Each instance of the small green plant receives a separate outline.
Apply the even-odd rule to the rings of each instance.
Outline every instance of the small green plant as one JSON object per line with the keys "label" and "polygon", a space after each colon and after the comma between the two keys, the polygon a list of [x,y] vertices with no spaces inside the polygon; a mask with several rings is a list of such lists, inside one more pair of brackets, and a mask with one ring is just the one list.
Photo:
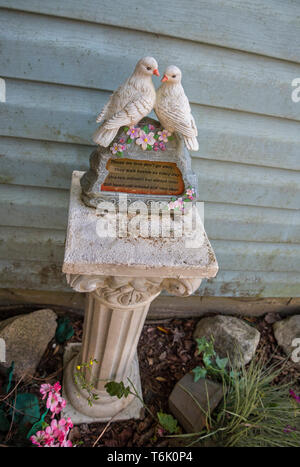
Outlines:
{"label": "small green plant", "polygon": [[212,337],[211,340],[208,340],[204,337],[196,339],[197,345],[197,351],[198,355],[202,354],[202,358],[204,367],[198,366],[191,371],[194,373],[194,381],[197,382],[198,380],[207,376],[210,376],[220,380],[224,379],[228,380],[234,376],[233,369],[229,374],[226,369],[228,366],[229,360],[227,357],[221,358],[217,355],[214,349],[214,342]]}
{"label": "small green plant", "polygon": [[132,381],[128,378],[130,386],[125,387],[124,383],[120,382],[110,381],[105,384],[105,388],[110,396],[115,396],[119,398],[126,397],[130,394],[138,398],[146,410],[157,423],[167,432],[171,434],[178,433],[180,430],[177,420],[171,415],[163,412],[157,412],[156,417],[144,403]]}
{"label": "small green plant", "polygon": [[95,382],[89,382],[86,373],[90,373],[94,364],[98,364],[98,361],[95,359],[90,359],[89,362],[85,362],[80,364],[76,366],[76,370],[74,374],[74,377],[76,385],[88,393],[88,398],[87,400],[89,405],[92,406],[93,402],[99,399],[98,395],[94,392],[95,390]]}
{"label": "small green plant", "polygon": [[[221,373],[223,388],[224,397],[218,408],[212,414],[208,408],[206,414],[206,428],[197,433],[178,435],[189,440],[190,445],[204,446],[241,447],[271,447],[300,446],[300,397],[295,395],[293,391],[289,389],[289,384],[277,385],[273,382],[283,369],[277,364],[270,365],[261,358],[254,358],[248,366],[239,361],[232,364],[229,360],[227,374]],[[203,408],[195,401],[203,413]]]}

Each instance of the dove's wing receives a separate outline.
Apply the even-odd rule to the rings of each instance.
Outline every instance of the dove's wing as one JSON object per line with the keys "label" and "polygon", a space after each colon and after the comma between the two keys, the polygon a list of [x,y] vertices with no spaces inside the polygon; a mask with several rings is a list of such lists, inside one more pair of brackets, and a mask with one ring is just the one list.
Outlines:
{"label": "dove's wing", "polygon": [[142,96],[139,92],[133,99],[124,106],[121,110],[117,112],[110,118],[105,122],[103,126],[107,129],[114,129],[119,128],[122,126],[130,125],[134,122],[138,123],[137,122],[150,113],[153,107],[153,102],[151,98]]}
{"label": "dove's wing", "polygon": [[162,120],[169,122],[170,127],[171,127],[176,131],[187,137],[192,137],[196,136],[196,131],[197,131],[194,120],[190,112],[186,107],[182,107],[178,101],[172,101],[168,106],[164,106],[158,105],[157,110]]}
{"label": "dove's wing", "polygon": [[101,111],[98,115],[96,119],[96,123],[97,121],[98,123],[105,119],[106,115],[111,104],[113,99],[113,94],[112,94],[109,99],[107,103],[105,105]]}

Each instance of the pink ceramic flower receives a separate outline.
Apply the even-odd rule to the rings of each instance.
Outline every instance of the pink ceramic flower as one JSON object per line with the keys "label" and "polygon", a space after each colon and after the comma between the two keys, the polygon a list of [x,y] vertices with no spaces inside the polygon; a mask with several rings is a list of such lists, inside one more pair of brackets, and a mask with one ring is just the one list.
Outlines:
{"label": "pink ceramic flower", "polygon": [[155,129],[155,127],[151,124],[149,124],[148,127],[150,131],[154,131]]}
{"label": "pink ceramic flower", "polygon": [[186,192],[187,197],[191,199],[195,198],[194,197],[194,194],[195,192],[193,188],[189,189],[187,189]]}
{"label": "pink ceramic flower", "polygon": [[148,145],[153,146],[156,141],[155,142],[154,134],[155,133],[151,132],[148,134],[147,134],[142,130],[140,130],[139,137],[140,138],[136,139],[136,144],[141,145],[142,149],[145,150],[146,150]]}
{"label": "pink ceramic flower", "polygon": [[110,148],[110,149],[112,153],[112,154],[116,154],[119,150],[119,145],[116,143],[114,143]]}
{"label": "pink ceramic flower", "polygon": [[165,151],[166,150],[166,146],[165,146],[164,142],[160,142],[159,144],[159,148],[163,151]]}
{"label": "pink ceramic flower", "polygon": [[158,131],[159,139],[161,141],[165,143],[169,142],[168,141],[168,137],[172,135],[171,134],[170,132],[166,130],[161,130],[163,131]]}
{"label": "pink ceramic flower", "polygon": [[132,126],[133,127],[130,127],[126,134],[132,139],[136,139],[139,135],[140,132],[140,128],[136,128]]}
{"label": "pink ceramic flower", "polygon": [[156,153],[159,149],[159,145],[158,142],[155,142],[153,146],[153,149]]}
{"label": "pink ceramic flower", "polygon": [[177,200],[169,202],[168,205],[169,210],[173,209],[177,209],[182,210],[184,209],[183,201],[182,198],[178,198]]}

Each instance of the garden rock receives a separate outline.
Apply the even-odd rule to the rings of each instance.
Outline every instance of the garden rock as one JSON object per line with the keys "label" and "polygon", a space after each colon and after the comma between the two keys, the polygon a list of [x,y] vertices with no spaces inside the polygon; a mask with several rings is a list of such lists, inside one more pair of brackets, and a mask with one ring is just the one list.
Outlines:
{"label": "garden rock", "polygon": [[204,337],[208,340],[213,337],[214,341],[214,348],[217,354],[223,358],[228,356],[231,362],[235,361],[238,364],[246,364],[250,362],[254,355],[260,339],[260,332],[240,319],[230,316],[217,315],[217,316],[204,318],[199,321],[194,332],[194,339]]}
{"label": "garden rock", "polygon": [[[284,351],[287,355],[291,355],[300,345],[300,340],[298,342],[294,342],[294,347],[292,344],[295,339],[300,339],[300,319],[300,315],[296,315],[277,322],[273,325],[274,334],[278,344]],[[297,351],[296,359],[300,357],[300,352]],[[292,355],[293,362],[294,360],[300,368],[300,362],[296,362]]]}
{"label": "garden rock", "polygon": [[0,367],[2,370],[9,367],[14,360],[14,378],[18,379],[27,374],[33,375],[46,349],[48,344],[55,334],[57,324],[56,320],[57,316],[51,309],[42,309],[28,314],[20,315],[5,320],[0,322],[0,337],[5,343],[5,362],[1,362]]}
{"label": "garden rock", "polygon": [[206,423],[206,415],[209,405],[211,414],[223,398],[223,389],[221,384],[205,379],[201,379],[194,383],[194,377],[190,372],[177,382],[169,398],[169,409],[174,416],[187,433],[195,433],[202,430]]}

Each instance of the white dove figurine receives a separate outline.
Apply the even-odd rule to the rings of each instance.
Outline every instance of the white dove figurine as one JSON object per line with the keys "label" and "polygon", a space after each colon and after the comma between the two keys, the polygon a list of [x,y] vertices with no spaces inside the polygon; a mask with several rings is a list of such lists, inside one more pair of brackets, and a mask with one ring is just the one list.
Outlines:
{"label": "white dove figurine", "polygon": [[198,133],[194,118],[191,113],[191,110],[188,99],[181,84],[181,79],[182,75],[181,71],[178,67],[171,65],[166,68],[164,75],[162,79],[162,84],[157,91],[155,107],[154,110],[163,128],[172,133],[175,132],[180,133],[183,137],[186,145],[189,150],[196,151],[199,149],[197,138]]}
{"label": "white dove figurine", "polygon": [[159,76],[157,61],[152,57],[145,57],[139,60],[132,75],[113,93],[96,120],[98,122],[103,121],[102,125],[97,129],[93,136],[93,141],[99,145],[107,147],[115,137],[120,127],[136,125],[139,121],[151,112],[155,103],[156,94],[152,79],[153,74]]}

